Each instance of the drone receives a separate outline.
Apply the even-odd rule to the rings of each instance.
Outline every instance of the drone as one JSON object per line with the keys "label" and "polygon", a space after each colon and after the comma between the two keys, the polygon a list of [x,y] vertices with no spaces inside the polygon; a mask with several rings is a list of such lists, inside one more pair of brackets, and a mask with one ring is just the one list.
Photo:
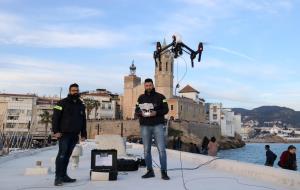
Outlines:
{"label": "drone", "polygon": [[160,64],[161,62],[161,55],[162,55],[167,52],[166,50],[170,49],[173,54],[175,59],[182,55],[183,53],[184,52],[185,52],[190,55],[191,62],[191,66],[194,67],[194,60],[198,54],[198,62],[202,61],[201,60],[202,53],[203,49],[203,42],[201,42],[199,43],[197,51],[195,51],[182,42],[181,37],[180,35],[176,35],[175,33],[172,37],[173,41],[169,44],[164,47],[163,48],[160,42],[156,42],[156,50],[153,55],[156,65],[158,60]]}

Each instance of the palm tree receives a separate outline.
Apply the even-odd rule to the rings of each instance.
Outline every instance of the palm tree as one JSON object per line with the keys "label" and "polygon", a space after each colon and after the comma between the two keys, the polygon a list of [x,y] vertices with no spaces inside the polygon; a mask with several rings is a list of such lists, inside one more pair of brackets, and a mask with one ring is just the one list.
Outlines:
{"label": "palm tree", "polygon": [[42,114],[38,115],[41,117],[40,123],[44,124],[45,126],[45,130],[44,145],[45,145],[47,140],[48,132],[48,126],[50,122],[51,124],[52,120],[52,115],[48,112],[50,111],[44,110]]}

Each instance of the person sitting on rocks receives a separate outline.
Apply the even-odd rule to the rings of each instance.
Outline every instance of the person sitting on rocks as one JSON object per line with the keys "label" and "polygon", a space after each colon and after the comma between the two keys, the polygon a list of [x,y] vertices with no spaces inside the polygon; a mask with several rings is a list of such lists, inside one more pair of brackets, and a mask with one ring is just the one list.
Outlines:
{"label": "person sitting on rocks", "polygon": [[296,147],[292,145],[291,145],[287,148],[289,149],[285,151],[281,154],[280,161],[279,160],[278,164],[281,168],[291,170],[295,170],[296,172],[297,168],[296,153]]}
{"label": "person sitting on rocks", "polygon": [[211,156],[217,156],[218,148],[219,146],[217,142],[216,143],[216,138],[214,137],[212,137],[208,145],[208,155]]}
{"label": "person sitting on rocks", "polygon": [[275,161],[277,157],[277,155],[275,153],[270,150],[270,146],[269,145],[265,145],[266,155],[266,159],[265,166],[269,166],[273,167]]}

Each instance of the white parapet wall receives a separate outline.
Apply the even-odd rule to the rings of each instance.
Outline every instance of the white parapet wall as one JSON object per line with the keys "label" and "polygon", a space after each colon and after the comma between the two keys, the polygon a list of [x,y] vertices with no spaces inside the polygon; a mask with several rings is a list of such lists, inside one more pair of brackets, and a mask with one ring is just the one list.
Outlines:
{"label": "white parapet wall", "polygon": [[38,149],[32,149],[22,150],[14,152],[10,152],[9,154],[2,157],[1,156],[0,163],[1,164],[8,161],[19,158],[26,156],[29,156],[37,154],[41,152],[50,150],[54,149],[58,149],[58,146],[49,146],[51,147],[47,147]]}
{"label": "white parapet wall", "polygon": [[[218,170],[236,174],[239,176],[247,177],[258,180],[264,181],[269,183],[276,184],[287,187],[290,189],[300,190],[300,172],[287,170],[283,169],[254,164],[236,161],[234,160],[220,159],[216,159],[206,166]],[[182,152],[182,159],[186,160],[190,160],[194,162],[199,164],[208,162],[216,158],[214,157],[206,156],[192,153]],[[180,152],[173,150],[167,150],[168,156],[179,157]]]}

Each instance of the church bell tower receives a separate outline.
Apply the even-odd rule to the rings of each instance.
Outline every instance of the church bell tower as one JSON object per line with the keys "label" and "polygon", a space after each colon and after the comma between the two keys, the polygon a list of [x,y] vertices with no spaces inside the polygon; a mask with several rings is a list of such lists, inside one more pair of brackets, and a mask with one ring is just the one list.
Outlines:
{"label": "church bell tower", "polygon": [[[174,59],[172,53],[168,50],[161,55],[161,62],[159,62],[159,60],[156,61],[155,66],[155,85],[156,91],[162,94],[168,99],[173,97],[173,82],[174,74],[173,76],[174,66]],[[166,42],[164,38],[164,43],[163,41],[162,47],[164,47],[166,46]]]}

